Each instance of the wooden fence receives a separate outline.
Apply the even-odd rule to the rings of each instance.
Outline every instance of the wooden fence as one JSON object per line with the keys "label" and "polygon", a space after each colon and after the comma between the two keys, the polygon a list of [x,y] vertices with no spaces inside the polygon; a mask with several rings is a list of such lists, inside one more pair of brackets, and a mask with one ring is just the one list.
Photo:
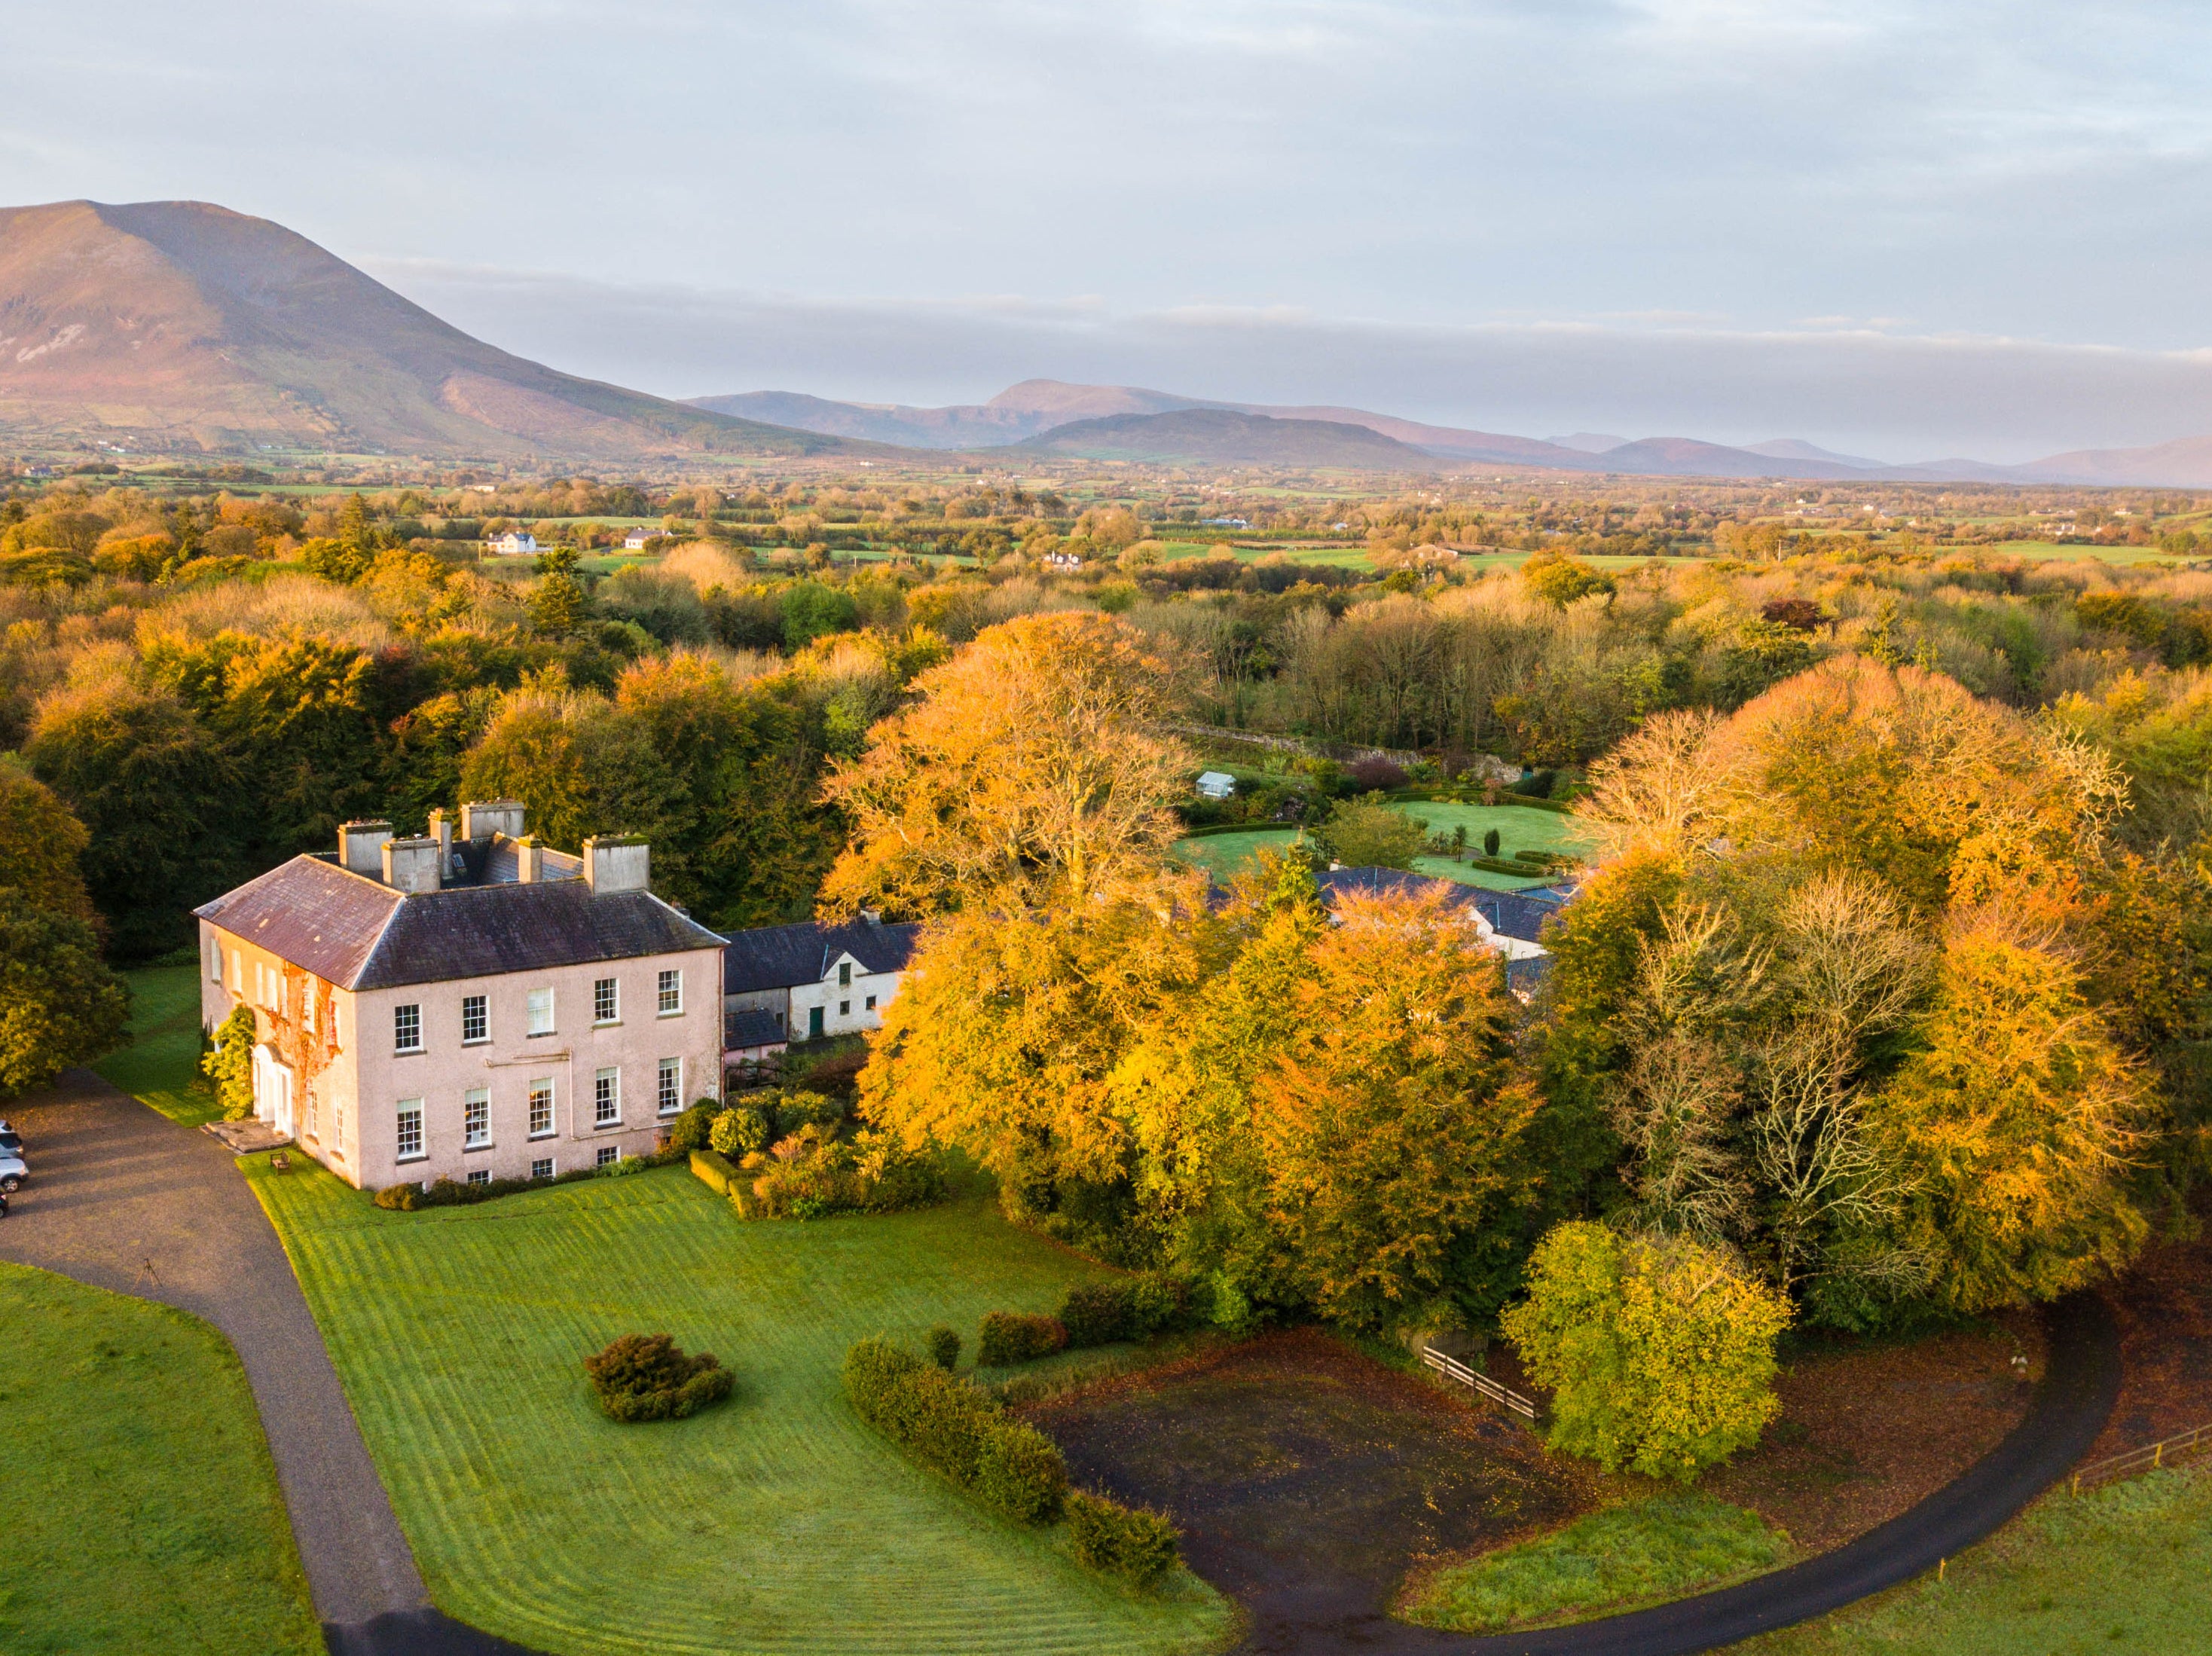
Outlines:
{"label": "wooden fence", "polygon": [[1469,1387],[1479,1395],[1534,1422],[1537,1412],[1534,1402],[1502,1385],[1431,1347],[1425,1347],[1421,1356],[1425,1366],[1440,1375]]}
{"label": "wooden fence", "polygon": [[2074,1473],[2070,1482],[2071,1492],[2077,1495],[2087,1489],[2179,1462],[2212,1447],[2212,1424],[2208,1424],[2144,1446],[2083,1465]]}

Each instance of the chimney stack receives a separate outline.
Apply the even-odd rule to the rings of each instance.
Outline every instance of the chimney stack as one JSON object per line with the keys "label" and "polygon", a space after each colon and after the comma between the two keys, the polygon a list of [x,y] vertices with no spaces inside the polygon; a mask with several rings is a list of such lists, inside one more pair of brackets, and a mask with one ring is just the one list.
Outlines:
{"label": "chimney stack", "polygon": [[439,847],[439,865],[442,874],[450,871],[453,834],[452,816],[441,807],[429,811],[427,831],[427,837],[435,840]]}
{"label": "chimney stack", "polygon": [[439,843],[429,837],[403,839],[386,839],[381,845],[381,873],[385,885],[411,895],[439,891],[442,883]]}
{"label": "chimney stack", "polygon": [[521,802],[509,799],[489,801],[465,802],[460,808],[461,838],[472,842],[488,839],[495,832],[516,840],[523,837],[525,809]]}
{"label": "chimney stack", "polygon": [[380,845],[392,837],[390,822],[383,820],[355,820],[341,825],[338,832],[338,858],[340,865],[350,871],[372,878],[382,878],[383,864]]}
{"label": "chimney stack", "polygon": [[517,883],[539,883],[543,878],[540,848],[534,837],[524,836],[516,840]]}
{"label": "chimney stack", "polygon": [[603,836],[586,837],[582,845],[583,874],[594,895],[648,889],[649,880],[649,842],[637,836]]}

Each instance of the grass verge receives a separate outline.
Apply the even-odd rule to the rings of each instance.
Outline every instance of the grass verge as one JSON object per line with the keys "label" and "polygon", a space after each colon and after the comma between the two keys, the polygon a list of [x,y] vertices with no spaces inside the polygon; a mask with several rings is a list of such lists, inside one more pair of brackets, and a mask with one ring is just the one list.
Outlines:
{"label": "grass verge", "polygon": [[106,1080],[180,1125],[194,1128],[222,1117],[212,1089],[198,1070],[201,1036],[198,967],[193,965],[143,967],[124,974],[131,993],[131,1042],[89,1066]]}
{"label": "grass verge", "polygon": [[0,1483],[0,1648],[13,1656],[184,1651],[309,1654],[324,1648],[264,1434],[242,1368],[217,1330],[189,1314],[25,1267],[0,1263],[0,1325],[7,1330],[0,1375],[0,1417],[9,1422],[7,1476]]}
{"label": "grass verge", "polygon": [[1790,1560],[1789,1538],[1751,1513],[1692,1491],[1667,1493],[1593,1513],[1550,1533],[1436,1572],[1422,1582],[1405,1610],[1406,1620],[1477,1634],[1578,1621],[1681,1598],[1778,1567]]}
{"label": "grass verge", "polygon": [[2157,1652],[2162,1656],[2200,1656],[2212,1649],[2212,1468],[2156,1472],[2075,1497],[2059,1492],[2047,1496],[1991,1539],[1946,1568],[1828,1616],[1732,1647],[1737,1656],[2081,1656],[2091,1652]]}
{"label": "grass verge", "polygon": [[[1469,846],[1479,855],[1486,832],[1495,827],[1501,835],[1500,855],[1510,858],[1517,850],[1581,851],[1589,843],[1579,819],[1529,807],[1467,805],[1413,800],[1392,807],[1425,821],[1431,833],[1449,836],[1457,826],[1468,829]],[[1249,865],[1261,849],[1285,848],[1297,837],[1296,829],[1277,828],[1216,833],[1176,841],[1176,855],[1224,881]],[[1414,859],[1414,872],[1490,890],[1517,891],[1554,883],[1562,876],[1539,872],[1522,879],[1492,873],[1445,857],[1424,856]]]}
{"label": "grass verge", "polygon": [[[240,1162],[283,1238],[435,1602],[451,1615],[553,1656],[617,1652],[880,1653],[1177,1653],[1217,1641],[1231,1619],[1228,1604],[1186,1573],[1154,1594],[1133,1594],[1079,1569],[1057,1532],[1025,1530],[994,1518],[860,1426],[840,1395],[838,1367],[851,1341],[878,1332],[912,1342],[938,1321],[971,1330],[989,1309],[1047,1311],[1092,1266],[1008,1226],[981,1200],[898,1215],[746,1223],[681,1167],[525,1194],[482,1206],[387,1214],[317,1168],[271,1176],[263,1157]],[[686,1351],[714,1351],[738,1378],[732,1401],[682,1422],[618,1427],[593,1406],[580,1359],[628,1332],[670,1333]]]}

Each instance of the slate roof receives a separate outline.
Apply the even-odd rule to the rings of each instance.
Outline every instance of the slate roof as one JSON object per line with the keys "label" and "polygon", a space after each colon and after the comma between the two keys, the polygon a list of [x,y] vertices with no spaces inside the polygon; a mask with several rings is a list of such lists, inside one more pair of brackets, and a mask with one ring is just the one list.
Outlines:
{"label": "slate roof", "polygon": [[546,969],[720,947],[722,940],[644,891],[597,894],[580,878],[527,884],[496,881],[409,896],[313,855],[301,855],[193,911],[196,915],[345,989],[362,990]]}
{"label": "slate roof", "polygon": [[1539,942],[1542,923],[1567,904],[1574,893],[1572,887],[1540,887],[1514,892],[1496,892],[1399,870],[1370,867],[1327,871],[1315,875],[1316,885],[1325,897],[1340,891],[1385,892],[1417,892],[1434,884],[1445,886],[1448,901],[1454,906],[1475,908],[1498,935],[1530,942]]}
{"label": "slate roof", "polygon": [[787,1044],[787,1034],[775,1014],[762,1008],[748,1008],[725,1014],[723,1045],[726,1052]]}
{"label": "slate roof", "polygon": [[902,971],[907,965],[921,928],[918,922],[884,924],[862,919],[832,926],[811,921],[729,934],[724,953],[724,994],[744,994],[822,982],[841,954],[850,953],[866,973],[876,974]]}

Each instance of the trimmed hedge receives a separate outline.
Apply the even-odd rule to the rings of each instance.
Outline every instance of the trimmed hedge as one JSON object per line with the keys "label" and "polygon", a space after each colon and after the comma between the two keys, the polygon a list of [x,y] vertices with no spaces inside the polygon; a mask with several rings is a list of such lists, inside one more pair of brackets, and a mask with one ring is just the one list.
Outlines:
{"label": "trimmed hedge", "polygon": [[1069,1492],[1064,1504],[1073,1547],[1079,1562],[1098,1573],[1115,1575],[1138,1585],[1148,1583],[1173,1566],[1178,1555],[1179,1532],[1166,1516],[1148,1509],[1133,1509],[1110,1499],[1079,1491]]}
{"label": "trimmed hedge", "polygon": [[1162,1275],[1149,1275],[1074,1285],[1068,1290],[1059,1316],[1068,1347],[1080,1349],[1126,1341],[1142,1341],[1181,1323],[1188,1314],[1187,1292],[1182,1281]]}
{"label": "trimmed hedge", "polygon": [[711,1352],[687,1357],[666,1334],[623,1336],[582,1361],[602,1411],[617,1422],[633,1423],[685,1417],[729,1396],[735,1379]]}
{"label": "trimmed hedge", "polygon": [[732,1186],[742,1176],[737,1167],[720,1154],[712,1149],[694,1149],[689,1154],[689,1166],[694,1174],[720,1193],[728,1196]]}
{"label": "trimmed hedge", "polygon": [[976,1361],[979,1367],[995,1367],[1035,1360],[1065,1349],[1069,1343],[1069,1333],[1058,1318],[1048,1316],[992,1312],[983,1318],[978,1340]]}
{"label": "trimmed hedge", "polygon": [[950,1326],[939,1324],[929,1330],[924,1337],[925,1347],[931,1360],[940,1368],[949,1372],[957,1368],[962,1342],[960,1335]]}
{"label": "trimmed hedge", "polygon": [[846,1395],[858,1416],[914,1457],[1003,1513],[1026,1523],[1043,1523],[1059,1516],[1068,1486],[1065,1464],[1056,1446],[1030,1426],[1010,1419],[994,1402],[955,1375],[883,1340],[860,1341],[848,1351],[841,1376]]}
{"label": "trimmed hedge", "polygon": [[682,1152],[670,1151],[626,1158],[608,1166],[575,1168],[548,1178],[502,1178],[471,1184],[440,1178],[426,1190],[418,1183],[404,1183],[377,1190],[373,1199],[375,1207],[391,1211],[410,1212],[423,1209],[474,1204],[524,1192],[600,1178],[625,1176],[651,1168],[671,1165],[684,1159]]}

